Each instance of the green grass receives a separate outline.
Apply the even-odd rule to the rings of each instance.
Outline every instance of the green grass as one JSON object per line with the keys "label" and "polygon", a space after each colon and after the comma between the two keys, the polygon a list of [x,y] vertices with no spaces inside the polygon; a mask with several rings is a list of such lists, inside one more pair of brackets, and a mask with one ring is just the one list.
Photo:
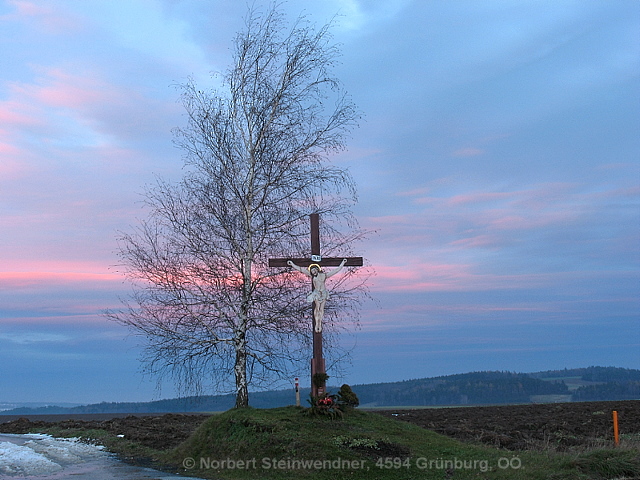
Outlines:
{"label": "green grass", "polygon": [[635,479],[640,478],[640,455],[637,450],[604,449],[586,453],[580,456],[574,463],[583,470],[587,470],[600,478],[610,479],[627,478]]}
{"label": "green grass", "polygon": [[513,452],[464,443],[408,423],[384,417],[374,413],[355,410],[338,420],[308,415],[305,409],[298,406],[272,409],[247,409],[231,410],[209,418],[178,448],[167,451],[155,451],[101,430],[83,431],[59,431],[58,435],[82,437],[104,445],[110,450],[125,458],[134,458],[144,465],[203,478],[226,480],[261,479],[361,479],[398,480],[421,479],[598,480],[640,478],[640,453],[634,448],[602,449],[572,455],[547,452]]}
{"label": "green grass", "polygon": [[[186,474],[216,479],[390,479],[493,479],[534,480],[539,479],[576,480],[620,478],[619,472],[640,474],[640,466],[637,452],[619,450],[607,451],[602,458],[594,454],[572,456],[535,452],[510,452],[487,447],[462,443],[411,424],[383,417],[374,413],[353,411],[340,420],[308,416],[303,408],[287,407],[266,410],[248,409],[229,411],[209,419],[181,446],[163,456],[164,461],[193,468],[183,469]],[[618,465],[607,470],[604,466],[607,462]]]}

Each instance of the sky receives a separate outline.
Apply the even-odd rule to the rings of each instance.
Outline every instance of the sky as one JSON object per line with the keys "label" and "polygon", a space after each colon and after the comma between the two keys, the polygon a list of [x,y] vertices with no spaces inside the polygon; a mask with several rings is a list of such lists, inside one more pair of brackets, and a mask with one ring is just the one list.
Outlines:
{"label": "sky", "polygon": [[[369,283],[373,301],[363,304],[360,327],[343,334],[341,343],[352,350],[351,361],[329,382],[374,383],[485,370],[528,372],[597,365],[640,369],[640,6],[636,0],[290,0],[282,5],[291,20],[303,13],[319,26],[335,18],[333,35],[343,54],[335,73],[364,115],[359,128],[353,131],[347,149],[329,160],[353,173],[360,197],[353,210],[362,227],[376,232],[355,247],[377,271]],[[177,86],[192,76],[203,88],[212,85],[210,73],[224,71],[230,64],[232,39],[241,26],[247,3],[230,0],[0,0],[0,383],[0,402],[94,403],[104,401],[145,401],[176,396],[172,386],[141,375],[141,340],[100,314],[106,309],[118,308],[131,289],[117,270],[117,233],[131,231],[145,216],[141,193],[158,176],[176,182],[184,174],[181,152],[173,145],[171,129],[185,124]]]}

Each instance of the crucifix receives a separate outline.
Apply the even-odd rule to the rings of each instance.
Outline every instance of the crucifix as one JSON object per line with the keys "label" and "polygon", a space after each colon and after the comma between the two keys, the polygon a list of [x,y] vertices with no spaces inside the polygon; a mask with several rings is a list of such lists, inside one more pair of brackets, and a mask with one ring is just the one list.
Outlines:
{"label": "crucifix", "polygon": [[[326,375],[325,362],[323,356],[322,333],[322,323],[325,303],[328,298],[328,292],[325,285],[325,280],[339,272],[345,266],[363,266],[363,257],[321,257],[320,250],[319,214],[310,214],[311,236],[311,253],[309,258],[281,258],[269,259],[269,267],[290,267],[309,276],[312,281],[312,292],[307,298],[313,302],[313,323],[312,327],[313,337],[313,355],[311,361],[311,393],[315,397],[323,396],[326,392],[326,384],[316,385],[314,379],[316,374]],[[339,267],[329,272],[322,271],[325,266]]]}

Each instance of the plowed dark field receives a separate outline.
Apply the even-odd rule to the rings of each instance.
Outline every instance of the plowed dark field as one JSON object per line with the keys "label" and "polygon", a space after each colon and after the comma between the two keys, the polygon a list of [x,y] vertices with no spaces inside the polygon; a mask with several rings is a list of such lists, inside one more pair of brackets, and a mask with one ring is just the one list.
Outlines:
{"label": "plowed dark field", "polygon": [[379,411],[382,415],[410,422],[445,435],[467,442],[481,443],[509,450],[547,450],[564,451],[583,448],[609,446],[613,445],[613,428],[612,413],[615,409],[618,413],[619,429],[622,442],[640,445],[640,400],[628,401],[564,403],[552,404],[443,408]]}
{"label": "plowed dark field", "polygon": [[[12,433],[19,434],[41,432],[53,427],[71,432],[75,432],[79,430],[105,430],[114,435],[124,435],[124,438],[137,442],[147,447],[162,450],[176,447],[190,436],[209,415],[185,414],[167,414],[159,416],[135,416],[117,417],[109,419],[91,419],[92,414],[70,416],[54,415],[24,417],[0,424],[0,433]],[[95,417],[104,417],[105,415],[99,414]],[[64,417],[56,421],[57,416]],[[4,421],[0,415],[0,422]],[[40,417],[46,417],[46,421]]]}
{"label": "plowed dark field", "polygon": [[[640,445],[640,400],[634,401],[570,403],[551,404],[445,408],[384,410],[377,413],[411,423],[466,442],[480,443],[510,450],[553,450],[560,451],[613,445],[612,410],[618,411],[620,433],[623,442]],[[160,416],[128,416],[123,418],[91,419],[89,415],[83,415],[81,419],[50,415],[45,418],[34,416],[4,421],[0,415],[0,433],[21,433],[36,432],[54,426],[65,430],[92,429],[102,429],[156,449],[167,449],[179,445],[206,419],[207,415],[167,414]]]}

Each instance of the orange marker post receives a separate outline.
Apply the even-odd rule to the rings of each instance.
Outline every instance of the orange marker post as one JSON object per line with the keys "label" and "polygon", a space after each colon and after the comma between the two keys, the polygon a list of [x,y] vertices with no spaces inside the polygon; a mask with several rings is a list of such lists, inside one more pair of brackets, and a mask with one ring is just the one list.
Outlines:
{"label": "orange marker post", "polygon": [[613,411],[613,419],[614,439],[614,444],[616,447],[619,446],[619,439],[618,418],[618,413],[617,411]]}

